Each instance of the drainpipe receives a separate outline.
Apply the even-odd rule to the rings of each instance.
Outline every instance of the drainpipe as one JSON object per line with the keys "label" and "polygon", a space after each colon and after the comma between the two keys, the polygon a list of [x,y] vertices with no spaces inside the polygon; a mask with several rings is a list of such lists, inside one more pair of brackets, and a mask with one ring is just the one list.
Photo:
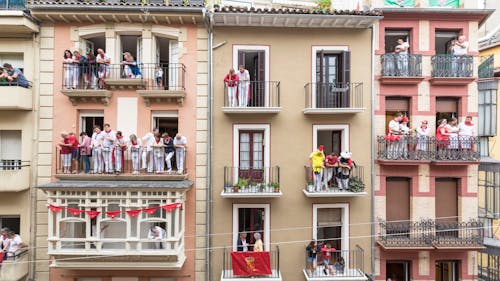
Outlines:
{"label": "drainpipe", "polygon": [[373,280],[374,275],[375,265],[375,215],[374,217],[375,207],[374,205],[375,201],[374,191],[375,183],[375,141],[374,143],[375,135],[374,121],[375,107],[375,89],[374,84],[375,72],[375,30],[375,24],[372,24],[370,28],[371,30],[371,39],[372,43],[371,54],[371,79],[372,83],[371,88],[371,97],[370,99],[371,105],[371,156],[371,215],[370,219],[371,225],[371,275]]}
{"label": "drainpipe", "polygon": [[208,65],[207,69],[208,73],[207,106],[208,106],[207,113],[207,118],[208,122],[207,127],[208,132],[207,137],[207,148],[208,146],[207,156],[206,199],[206,221],[207,225],[205,258],[206,262],[206,276],[205,280],[210,281],[212,280],[212,241],[211,236],[213,227],[212,214],[213,191],[212,184],[212,158],[213,142],[212,136],[213,120],[212,116],[213,100],[213,80],[212,73],[213,69],[212,65],[213,53],[213,13],[206,8],[203,8],[203,20],[208,34],[207,38],[208,60]]}

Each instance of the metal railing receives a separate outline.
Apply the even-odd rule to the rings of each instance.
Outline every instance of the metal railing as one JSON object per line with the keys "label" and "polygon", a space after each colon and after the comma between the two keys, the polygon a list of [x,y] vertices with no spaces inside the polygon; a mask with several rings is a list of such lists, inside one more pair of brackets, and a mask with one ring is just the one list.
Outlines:
{"label": "metal railing", "polygon": [[[161,170],[161,174],[167,174],[167,166],[165,162],[165,154],[161,148],[155,148],[152,152],[146,153],[146,157],[143,155],[146,149],[144,148],[139,151],[138,169],[136,170],[133,165],[130,151],[126,149],[127,150],[122,151],[121,158],[122,159],[119,174],[128,175],[136,173],[138,175],[157,175],[156,170]],[[89,156],[90,174],[97,176],[103,176],[100,174],[107,174],[106,162],[102,158],[102,166],[101,170],[97,169],[94,169],[94,155]],[[63,159],[60,148],[56,145],[56,174],[64,174],[63,163]],[[78,153],[77,166],[77,173],[83,173],[85,169],[84,157]],[[142,165],[145,158],[147,164],[151,161],[153,164],[153,173],[148,173],[146,168]],[[177,159],[174,151],[174,155],[171,159],[172,174],[176,174],[176,164]],[[111,166],[113,173],[117,173],[116,166],[116,158],[114,155],[114,151],[111,151],[112,159],[112,164]],[[187,173],[187,165],[186,161],[187,157],[187,150],[184,154],[183,167],[182,175]],[[158,155],[163,158],[162,166],[156,166],[155,155]],[[71,162],[71,167],[70,171],[73,172],[73,162]],[[100,157],[104,157],[102,153]]]}
{"label": "metal railing", "polygon": [[382,76],[401,77],[422,77],[422,55],[418,54],[385,54],[381,56],[382,68]]}
{"label": "metal railing", "polygon": [[478,280],[481,281],[500,281],[500,270],[499,268],[495,268],[491,266],[484,266],[478,265]]}
{"label": "metal railing", "polygon": [[224,193],[246,193],[251,194],[280,192],[280,166],[264,167],[226,167],[224,169]]}
{"label": "metal railing", "polygon": [[483,240],[483,224],[479,221],[475,220],[471,220],[467,222],[450,222],[428,219],[424,219],[419,221],[380,221],[379,226],[378,241],[387,247],[468,247],[481,245]]}
{"label": "metal railing", "polygon": [[407,136],[399,135],[397,136],[377,136],[377,159],[382,160],[419,160],[442,161],[479,161],[480,156],[479,145],[479,137],[462,136],[450,137],[448,141],[437,140],[433,137],[425,136]]}
{"label": "metal railing", "polygon": [[273,107],[280,107],[280,81],[250,81],[245,83],[247,83],[249,88],[247,97],[246,101],[241,100],[241,104],[239,98],[240,96],[239,91],[242,87],[237,84],[230,87],[226,84],[224,86],[224,107],[239,107],[240,105],[243,107],[262,107],[266,108]]}
{"label": "metal railing", "polygon": [[[270,267],[272,272],[273,273],[269,275],[259,276],[259,278],[281,278],[280,267],[280,253],[279,246],[276,246],[269,252],[270,256]],[[227,279],[250,278],[247,276],[243,276],[235,275],[233,271],[231,255],[231,250],[227,248],[224,248],[223,255],[223,267],[222,278]]]}
{"label": "metal railing", "polygon": [[27,84],[23,84],[18,82],[19,81],[0,81],[0,87],[11,86],[17,86],[25,88],[30,88],[32,87],[32,83],[31,81],[27,81]]}
{"label": "metal railing", "polygon": [[25,8],[25,1],[23,0],[3,0],[1,1],[0,2],[0,10],[24,10]]}
{"label": "metal railing", "polygon": [[20,170],[24,167],[29,167],[30,165],[30,161],[14,160],[4,159],[0,159],[0,170],[6,171],[7,170]]}
{"label": "metal railing", "polygon": [[494,57],[495,56],[491,55],[490,56],[482,57],[478,68],[478,77],[481,78],[490,78],[494,76]]}
{"label": "metal railing", "polygon": [[325,83],[317,82],[315,83],[308,83],[304,86],[305,90],[305,108],[322,108],[326,109],[349,108],[363,108],[363,83]]}
{"label": "metal railing", "polygon": [[432,77],[440,77],[444,78],[449,77],[472,77],[473,73],[473,56],[463,55],[462,56],[447,54],[438,54],[431,57],[432,71]]}
{"label": "metal railing", "polygon": [[[324,245],[318,245],[316,259],[316,266],[314,267],[311,262],[308,262],[308,249],[305,253],[305,272],[309,278],[333,277],[344,278],[356,278],[364,277],[364,251],[358,244],[354,250],[337,250],[330,248],[330,250],[324,248]],[[327,251],[331,255],[329,259],[327,258]]]}
{"label": "metal railing", "polygon": [[138,64],[137,69],[133,71],[130,66],[118,64],[107,64],[88,63],[84,64],[63,64],[63,76],[62,83],[63,89],[104,89],[105,84],[107,79],[136,79],[142,82],[141,87],[151,90],[165,90],[178,91],[185,90],[185,75],[186,69],[184,65],[180,63],[144,64]]}
{"label": "metal railing", "polygon": [[[312,167],[308,166],[304,166],[305,171],[306,191],[311,192],[319,193],[342,192],[339,188],[337,177],[337,175],[340,180],[343,177],[339,173],[339,167],[328,168],[324,168],[322,172],[322,187],[319,191],[315,189],[314,182],[313,172]],[[354,184],[358,185],[359,184],[364,182],[364,166],[354,166],[351,170],[348,183],[349,187],[353,187]],[[351,191],[351,188],[345,191],[357,192],[363,192],[365,189],[361,189],[357,186]]]}

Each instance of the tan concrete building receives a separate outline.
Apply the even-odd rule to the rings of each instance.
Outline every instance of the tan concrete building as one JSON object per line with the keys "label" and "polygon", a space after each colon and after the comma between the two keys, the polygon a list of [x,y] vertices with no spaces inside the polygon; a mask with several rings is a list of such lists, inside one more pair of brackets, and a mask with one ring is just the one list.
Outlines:
{"label": "tan concrete building", "polygon": [[[271,274],[250,278],[254,280],[366,280],[365,273],[371,274],[371,197],[371,148],[370,144],[372,73],[372,26],[381,18],[377,13],[352,11],[335,14],[322,14],[300,9],[257,10],[257,9],[216,8],[212,16],[213,32],[213,111],[212,208],[212,270],[211,280],[227,280],[234,278],[230,252],[240,250],[252,250],[256,240],[254,234],[259,233],[262,238],[264,251],[270,251]],[[324,145],[324,154],[350,152],[356,164],[346,178],[350,178],[349,190],[340,190],[334,177],[319,189],[315,189],[309,155],[320,145]],[[314,270],[306,261],[306,247],[313,238],[321,245],[328,244],[335,249],[329,262],[330,268],[341,259],[345,260],[344,270],[329,270],[323,266],[322,254],[317,255],[317,266]],[[238,65],[242,65],[249,73],[249,82],[241,81],[237,84],[223,82],[231,67],[238,71]],[[239,237],[242,232],[247,233],[246,242],[250,245],[238,247],[244,240]]]}
{"label": "tan concrete building", "polygon": [[[36,168],[37,136],[35,132],[38,127],[37,117],[42,114],[39,110],[40,99],[38,93],[38,72],[39,30],[38,23],[26,12],[23,1],[3,1],[0,8],[0,67],[6,63],[11,64],[16,73],[18,69],[23,72],[26,81],[20,77],[12,81],[5,78],[0,78],[0,221],[0,228],[6,227],[20,235],[22,239],[29,247],[8,254],[8,259],[3,261],[0,273],[0,281],[13,281],[24,280],[32,275],[32,270],[35,263],[31,262],[35,251],[33,230],[33,210],[35,186]],[[11,71],[4,70],[4,74],[15,76]]]}

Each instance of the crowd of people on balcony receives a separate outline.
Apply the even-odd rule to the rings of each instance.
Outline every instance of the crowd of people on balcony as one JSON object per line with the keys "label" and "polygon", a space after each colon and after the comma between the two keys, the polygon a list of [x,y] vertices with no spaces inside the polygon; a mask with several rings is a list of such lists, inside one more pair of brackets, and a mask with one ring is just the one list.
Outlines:
{"label": "crowd of people on balcony", "polygon": [[[411,130],[408,126],[409,118],[398,111],[388,125],[388,133],[385,138],[387,146],[387,158],[393,160],[402,160],[409,159],[409,154],[415,152],[415,159],[425,159],[429,152],[431,143],[430,140],[432,130],[428,126],[428,120],[422,120],[420,126]],[[458,123],[458,118],[452,117],[448,120],[444,118],[439,120],[435,135],[435,143],[437,151],[437,159],[461,160],[456,158],[461,155],[468,159],[474,148],[474,138],[476,135],[476,130],[475,126],[472,122],[472,116],[466,116],[464,122]]]}
{"label": "crowd of people on balcony", "polygon": [[240,65],[237,73],[232,67],[224,78],[224,82],[227,89],[228,97],[228,101],[227,105],[230,107],[248,107],[248,101],[250,98],[250,76],[249,71],[245,69],[243,65]]}
{"label": "crowd of people on balcony", "polygon": [[8,63],[4,63],[2,68],[1,66],[0,69],[0,86],[18,86],[26,88],[28,88],[31,86],[29,81],[27,80],[22,71],[20,68],[13,67],[12,65]]}
{"label": "crowd of people on balcony", "polygon": [[[306,247],[306,259],[308,268],[313,275],[317,275],[318,268],[325,276],[341,274],[344,274],[345,266],[345,261],[338,251],[334,248],[328,243],[318,244],[316,240],[312,240]],[[320,262],[321,266],[318,265],[318,259]],[[333,263],[332,256],[334,256],[334,261]]]}
{"label": "crowd of people on balcony", "polygon": [[319,144],[318,148],[309,155],[310,164],[312,168],[313,190],[309,190],[309,192],[320,192],[324,190],[329,191],[331,187],[333,187],[335,183],[339,191],[349,191],[349,182],[353,168],[355,167],[355,163],[352,159],[352,153],[348,152],[341,152],[339,157],[333,153],[325,156],[324,151],[324,146]]}
{"label": "crowd of people on balcony", "polygon": [[[116,131],[112,130],[110,124],[105,123],[103,131],[98,125],[94,126],[92,135],[90,138],[85,131],[81,133],[81,144],[73,132],[61,132],[61,141],[57,144],[60,149],[62,168],[62,172],[66,174],[72,173],[78,174],[79,160],[81,158],[85,174],[93,172],[94,174],[122,174],[125,161],[125,151],[129,150],[132,167],[132,174],[138,175],[141,169],[145,170],[149,173],[164,174],[162,173],[172,174],[172,160],[175,155],[177,174],[183,174],[185,168],[184,164],[187,145],[187,138],[178,133],[174,138],[167,133],[160,134],[156,127],[142,138],[138,138],[135,134],[131,134],[127,141],[121,131]],[[93,171],[90,168],[90,158],[92,158],[93,166]],[[165,163],[167,167],[165,172]]]}
{"label": "crowd of people on balcony", "polygon": [[[28,246],[27,244],[22,241],[21,237],[12,230],[8,228],[2,228],[0,231],[0,255],[2,255],[4,260],[11,257],[15,257],[19,250]],[[0,264],[1,267],[1,261]]]}

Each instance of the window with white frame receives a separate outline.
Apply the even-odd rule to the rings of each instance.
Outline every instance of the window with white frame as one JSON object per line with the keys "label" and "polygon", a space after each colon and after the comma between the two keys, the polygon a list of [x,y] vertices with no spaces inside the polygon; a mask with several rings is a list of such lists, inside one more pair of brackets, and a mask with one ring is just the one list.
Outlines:
{"label": "window with white frame", "polygon": [[6,170],[21,169],[21,158],[22,138],[22,134],[20,130],[0,130],[0,170]]}
{"label": "window with white frame", "polygon": [[313,238],[320,244],[329,244],[337,250],[349,250],[349,205],[345,203],[340,204],[313,204]]}
{"label": "window with white frame", "polygon": [[236,124],[233,128],[233,166],[235,171],[233,173],[233,181],[237,182],[239,176],[251,179],[256,182],[260,182],[266,179],[269,179],[270,155],[270,124]]}
{"label": "window with white frame", "polygon": [[252,246],[255,242],[254,233],[260,233],[264,247],[264,251],[270,251],[270,204],[234,204],[233,207],[233,240],[232,238],[233,251],[237,251],[237,246],[239,235],[244,232],[247,234],[247,241],[250,245],[249,251],[252,251]]}
{"label": "window with white frame", "polygon": [[345,151],[349,151],[349,125],[343,124],[339,124],[335,125],[313,125],[313,145],[312,150],[316,149],[319,145],[323,145],[325,154],[336,153],[336,155],[340,155],[338,153]]}
{"label": "window with white frame", "polygon": [[89,137],[92,136],[94,126],[99,126],[103,131],[104,119],[104,111],[102,110],[83,110],[81,111],[80,112],[80,131],[82,132],[86,132]]}
{"label": "window with white frame", "polygon": [[243,66],[249,72],[250,78],[250,85],[248,101],[248,106],[257,107],[267,106],[269,103],[269,84],[270,79],[269,64],[270,47],[262,45],[233,45],[233,67],[237,73],[239,66]]}
{"label": "window with white frame", "polygon": [[[81,250],[83,249],[93,251],[98,254],[118,251],[160,253],[165,254],[176,254],[183,247],[184,239],[183,235],[184,229],[184,211],[182,206],[168,210],[161,207],[173,203],[183,203],[185,194],[181,192],[139,191],[51,191],[48,200],[49,204],[65,208],[58,211],[49,211],[49,252],[59,252]],[[159,238],[152,239],[152,228],[159,229]],[[129,210],[140,210],[134,215],[128,214]],[[97,212],[95,217],[90,216],[88,212]]]}

